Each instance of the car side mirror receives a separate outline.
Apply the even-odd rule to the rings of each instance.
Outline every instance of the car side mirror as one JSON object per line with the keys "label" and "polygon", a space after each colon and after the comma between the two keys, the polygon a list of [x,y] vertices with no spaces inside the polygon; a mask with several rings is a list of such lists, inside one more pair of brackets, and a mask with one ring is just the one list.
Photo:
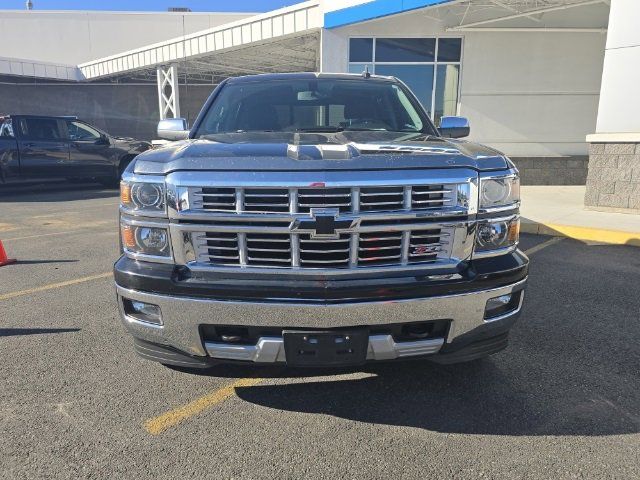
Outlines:
{"label": "car side mirror", "polygon": [[452,116],[445,116],[441,118],[439,130],[442,137],[451,138],[461,138],[469,136],[470,132],[470,127],[468,119],[464,117]]}
{"label": "car side mirror", "polygon": [[104,135],[101,135],[99,139],[96,140],[96,144],[99,145],[109,145],[110,143],[108,136],[103,134]]}
{"label": "car side mirror", "polygon": [[162,120],[158,123],[157,134],[159,138],[169,140],[182,140],[188,138],[189,131],[186,119],[182,118],[169,118]]}

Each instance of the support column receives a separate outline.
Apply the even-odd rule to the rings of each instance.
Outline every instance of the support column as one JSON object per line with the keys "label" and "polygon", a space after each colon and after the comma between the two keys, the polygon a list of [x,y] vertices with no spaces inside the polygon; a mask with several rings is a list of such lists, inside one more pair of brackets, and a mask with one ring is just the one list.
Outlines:
{"label": "support column", "polygon": [[157,68],[157,80],[159,105],[160,121],[169,118],[180,118],[179,91],[177,64],[173,64],[166,68],[160,67]]}
{"label": "support column", "polygon": [[590,145],[589,167],[585,200],[585,206],[590,209],[640,214],[640,114],[640,50],[640,30],[636,27],[640,16],[640,2],[636,0],[611,0],[611,7],[599,105],[596,133],[587,137],[587,141]]}

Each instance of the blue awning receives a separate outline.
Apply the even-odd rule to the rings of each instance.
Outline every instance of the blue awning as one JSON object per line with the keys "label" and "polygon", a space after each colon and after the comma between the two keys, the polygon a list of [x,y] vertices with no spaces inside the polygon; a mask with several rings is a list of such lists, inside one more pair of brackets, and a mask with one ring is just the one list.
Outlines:
{"label": "blue awning", "polygon": [[357,23],[400,13],[429,6],[450,3],[454,0],[375,0],[370,2],[326,13],[324,16],[324,28],[334,28]]}

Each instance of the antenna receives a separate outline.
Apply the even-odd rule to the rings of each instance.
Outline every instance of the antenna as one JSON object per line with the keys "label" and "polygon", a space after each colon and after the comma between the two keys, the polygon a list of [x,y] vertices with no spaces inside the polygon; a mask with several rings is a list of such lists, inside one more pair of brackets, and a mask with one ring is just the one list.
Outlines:
{"label": "antenna", "polygon": [[371,76],[368,65],[365,65],[365,68],[363,72],[362,71],[362,76],[365,78],[370,78]]}

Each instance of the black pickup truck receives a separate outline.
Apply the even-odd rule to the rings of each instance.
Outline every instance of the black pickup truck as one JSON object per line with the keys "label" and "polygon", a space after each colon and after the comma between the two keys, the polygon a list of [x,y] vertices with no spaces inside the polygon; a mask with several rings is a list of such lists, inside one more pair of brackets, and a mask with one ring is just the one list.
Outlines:
{"label": "black pickup truck", "polygon": [[422,357],[441,363],[465,362],[505,349],[509,331],[521,311],[529,259],[519,250],[519,172],[504,154],[485,146],[457,139],[470,134],[467,119],[445,116],[437,129],[412,93],[396,78],[367,75],[299,73],[233,78],[219,84],[189,132],[184,119],[163,120],[158,136],[179,141],[138,156],[122,175],[120,216],[123,255],[115,265],[115,279],[122,320],[135,339],[135,350],[144,358],[188,368],[208,367],[218,362],[304,366],[348,366],[370,362]]}
{"label": "black pickup truck", "polygon": [[151,148],[150,143],[129,138],[114,137],[74,117],[60,117],[20,115],[0,116],[0,185],[47,178],[78,178],[95,179],[108,186],[113,186],[118,184],[121,173],[136,155]]}

